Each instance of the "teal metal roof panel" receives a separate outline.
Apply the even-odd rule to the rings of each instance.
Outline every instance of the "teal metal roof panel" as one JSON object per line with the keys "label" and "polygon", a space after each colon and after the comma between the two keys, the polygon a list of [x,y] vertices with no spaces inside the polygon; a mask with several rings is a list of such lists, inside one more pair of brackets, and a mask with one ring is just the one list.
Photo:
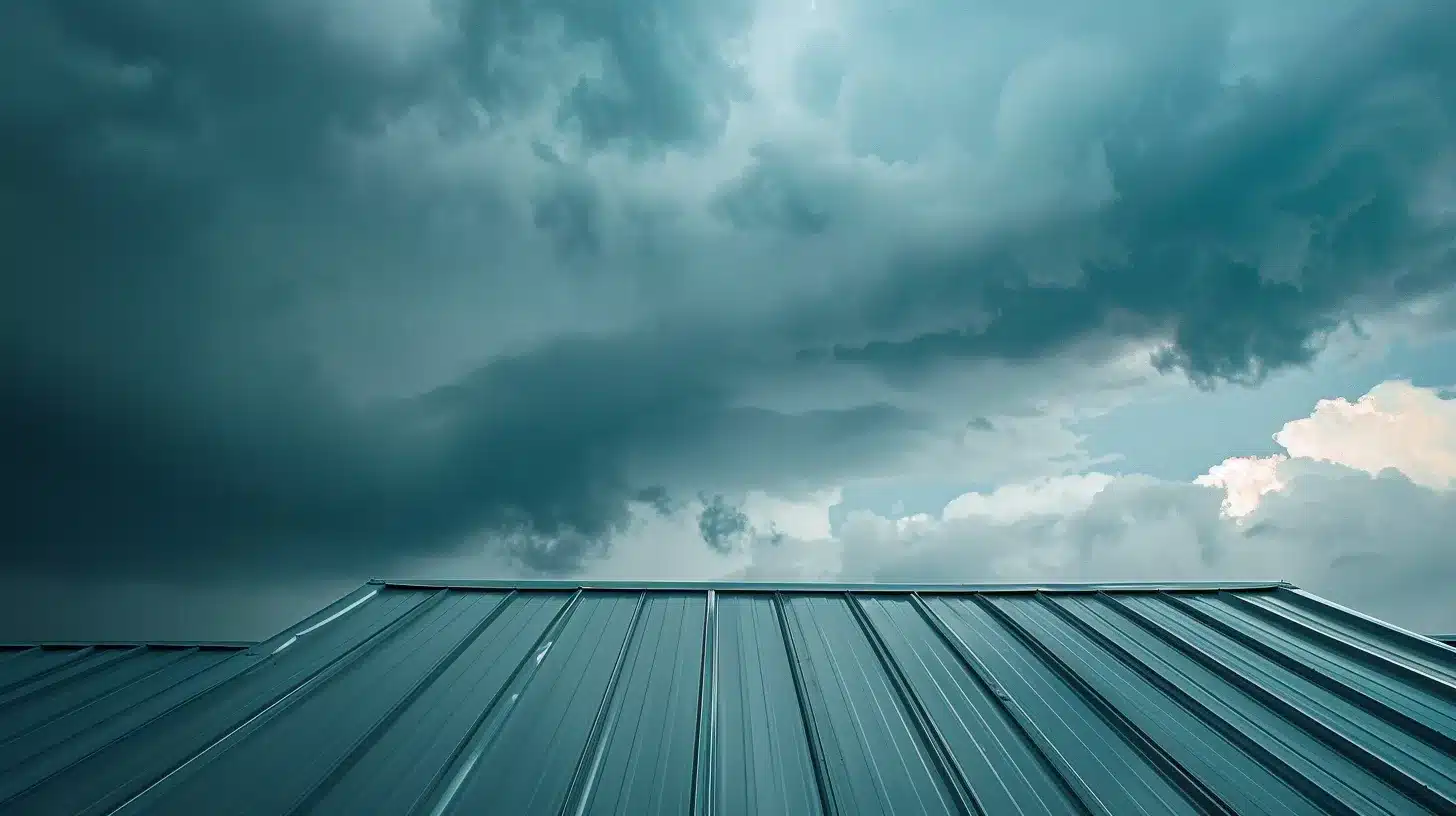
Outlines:
{"label": "teal metal roof panel", "polygon": [[68,644],[0,646],[0,813],[41,814],[634,814],[1275,814],[1456,813],[1456,650],[1278,584],[937,586],[804,584],[373,582],[266,642],[255,644]]}

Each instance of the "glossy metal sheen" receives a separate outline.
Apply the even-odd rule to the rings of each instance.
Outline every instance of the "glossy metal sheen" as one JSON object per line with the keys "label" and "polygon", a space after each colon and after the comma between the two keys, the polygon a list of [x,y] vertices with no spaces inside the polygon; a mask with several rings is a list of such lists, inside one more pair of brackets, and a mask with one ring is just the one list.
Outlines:
{"label": "glossy metal sheen", "polygon": [[1456,813],[1456,650],[1277,583],[935,587],[789,584],[373,582],[260,644],[0,644],[0,814],[506,814],[520,816],[743,814],[1387,814]]}

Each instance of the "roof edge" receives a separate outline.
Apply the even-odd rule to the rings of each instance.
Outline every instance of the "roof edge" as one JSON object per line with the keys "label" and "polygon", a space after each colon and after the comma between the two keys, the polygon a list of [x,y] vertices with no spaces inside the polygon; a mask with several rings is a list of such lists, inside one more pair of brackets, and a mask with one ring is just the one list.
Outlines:
{"label": "roof edge", "polygon": [[652,590],[769,592],[782,591],[794,592],[937,593],[960,592],[1009,593],[1063,593],[1115,591],[1120,592],[1271,590],[1294,587],[1285,581],[1054,582],[1032,583],[872,583],[731,581],[623,581],[462,579],[452,580],[430,579],[376,579],[381,586],[398,589],[533,590],[571,590],[584,589],[642,591]]}
{"label": "roof edge", "polygon": [[46,641],[0,642],[0,649],[12,650],[36,648],[51,649],[70,649],[87,648],[116,649],[142,647],[161,649],[187,649],[194,648],[206,650],[245,650],[255,645],[254,641],[207,641],[143,640],[131,641]]}
{"label": "roof edge", "polygon": [[1322,596],[1291,586],[1287,586],[1278,590],[1287,597],[1308,605],[1312,605],[1327,613],[1332,613],[1344,619],[1347,623],[1385,637],[1399,637],[1424,649],[1432,648],[1441,650],[1442,657],[1446,657],[1445,651],[1456,650],[1456,646],[1439,636],[1424,635],[1345,606]]}

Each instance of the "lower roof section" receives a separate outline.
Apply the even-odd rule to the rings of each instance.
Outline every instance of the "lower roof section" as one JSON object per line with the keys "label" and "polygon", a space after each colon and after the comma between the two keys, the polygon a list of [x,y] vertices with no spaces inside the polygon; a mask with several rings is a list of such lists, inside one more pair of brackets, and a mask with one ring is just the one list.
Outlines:
{"label": "lower roof section", "polygon": [[0,653],[10,693],[0,699],[0,812],[51,814],[624,814],[1275,814],[1456,813],[1456,651],[1280,584],[935,587],[790,585],[612,585],[374,582],[273,638],[244,650],[120,650],[119,664],[154,656],[121,675],[30,662],[55,650]]}

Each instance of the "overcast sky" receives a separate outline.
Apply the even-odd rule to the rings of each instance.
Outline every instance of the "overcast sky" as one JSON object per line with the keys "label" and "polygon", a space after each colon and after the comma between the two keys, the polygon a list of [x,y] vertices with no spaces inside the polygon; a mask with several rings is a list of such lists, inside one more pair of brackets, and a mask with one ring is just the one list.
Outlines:
{"label": "overcast sky", "polygon": [[293,0],[0,3],[0,402],[6,506],[0,544],[0,637],[264,637],[370,577],[592,576],[1018,580],[1281,578],[1413,629],[1456,631],[1456,400],[1456,102],[1456,5],[1442,0]]}

